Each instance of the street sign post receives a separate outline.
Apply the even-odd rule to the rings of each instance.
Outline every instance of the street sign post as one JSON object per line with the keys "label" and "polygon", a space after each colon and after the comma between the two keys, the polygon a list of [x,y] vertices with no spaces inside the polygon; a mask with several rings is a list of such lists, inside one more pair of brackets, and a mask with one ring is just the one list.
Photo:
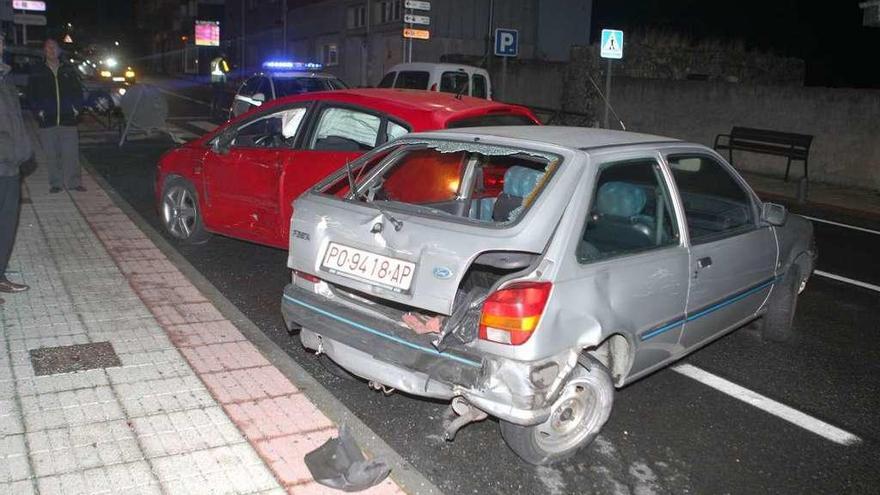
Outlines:
{"label": "street sign post", "polygon": [[404,60],[407,62],[412,62],[413,48],[414,39],[428,40],[430,37],[430,32],[426,29],[418,29],[413,26],[430,26],[430,17],[427,15],[416,14],[415,11],[420,11],[425,12],[430,11],[431,5],[429,1],[409,0],[405,0],[404,5],[406,11],[404,15],[404,25],[403,36],[405,40],[404,47]]}
{"label": "street sign post", "polygon": [[609,128],[609,115],[611,87],[612,60],[618,60],[623,58],[623,44],[624,34],[621,30],[603,29],[601,33],[600,44],[600,57],[608,59],[606,74],[606,85],[604,98],[605,102],[604,123],[604,128]]}
{"label": "street sign post", "polygon": [[30,11],[45,12],[46,10],[46,4],[44,1],[30,0],[13,0],[13,9],[18,10]]}
{"label": "street sign post", "polygon": [[494,54],[502,58],[501,94],[503,99],[507,97],[506,88],[508,58],[518,57],[518,30],[514,29],[500,28],[496,28],[494,42]]}
{"label": "street sign post", "polygon": [[43,15],[31,14],[22,14],[16,13],[13,17],[13,22],[20,25],[45,26],[47,23],[46,17]]}

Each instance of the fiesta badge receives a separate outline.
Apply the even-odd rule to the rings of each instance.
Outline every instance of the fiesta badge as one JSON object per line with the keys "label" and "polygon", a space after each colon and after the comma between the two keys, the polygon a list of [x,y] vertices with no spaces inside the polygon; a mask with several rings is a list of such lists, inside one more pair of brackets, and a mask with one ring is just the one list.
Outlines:
{"label": "fiesta badge", "polygon": [[452,270],[446,267],[440,266],[433,268],[433,274],[435,278],[443,280],[451,278],[453,274]]}

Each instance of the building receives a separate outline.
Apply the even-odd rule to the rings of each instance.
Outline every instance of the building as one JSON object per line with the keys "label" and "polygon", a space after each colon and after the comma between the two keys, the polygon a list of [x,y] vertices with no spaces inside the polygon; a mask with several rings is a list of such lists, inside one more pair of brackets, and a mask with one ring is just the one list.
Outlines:
{"label": "building", "polygon": [[207,74],[209,70],[210,60],[222,49],[218,47],[196,46],[195,41],[195,20],[219,21],[221,25],[221,34],[224,17],[224,0],[137,0],[134,5],[135,27],[146,36],[148,56],[144,58],[143,68],[155,73],[174,73]]}
{"label": "building", "polygon": [[405,0],[227,0],[225,29],[221,31],[228,54],[243,71],[257,70],[261,62],[269,58],[281,57],[320,62],[330,71],[355,87],[375,85],[389,67],[405,60],[406,43],[403,34],[405,14],[409,13],[429,16],[431,25],[420,26],[430,31],[430,40],[413,40],[412,61],[456,61],[497,68],[499,59],[492,55],[492,34],[496,27],[519,29],[519,59],[548,62],[565,62],[572,45],[587,45],[589,33],[592,0],[430,0],[430,12],[407,10]]}

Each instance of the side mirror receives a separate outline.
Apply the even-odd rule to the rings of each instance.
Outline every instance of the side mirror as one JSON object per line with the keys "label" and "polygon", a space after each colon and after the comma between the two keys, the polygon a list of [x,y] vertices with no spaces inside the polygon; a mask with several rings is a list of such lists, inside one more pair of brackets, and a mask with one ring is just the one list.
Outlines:
{"label": "side mirror", "polygon": [[785,224],[787,216],[787,211],[785,207],[781,205],[767,202],[768,203],[763,203],[761,213],[761,220],[771,225],[777,226],[781,226]]}
{"label": "side mirror", "polygon": [[234,138],[234,133],[227,131],[218,135],[213,141],[212,146],[212,150],[216,153],[222,155],[228,154],[230,146]]}

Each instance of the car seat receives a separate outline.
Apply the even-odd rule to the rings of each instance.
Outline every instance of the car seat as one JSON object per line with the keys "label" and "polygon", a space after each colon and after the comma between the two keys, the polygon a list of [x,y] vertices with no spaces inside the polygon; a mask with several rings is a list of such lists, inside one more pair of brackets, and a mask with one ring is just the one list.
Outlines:
{"label": "car seat", "polygon": [[643,214],[648,198],[644,188],[630,183],[612,181],[601,185],[597,194],[593,216],[584,235],[584,241],[593,245],[600,253],[607,254],[623,251],[630,251],[654,246],[656,243],[654,221],[653,217]]}
{"label": "car seat", "polygon": [[505,172],[502,192],[495,201],[492,212],[492,219],[497,222],[513,221],[518,215],[523,205],[523,201],[535,188],[545,172],[521,166],[512,166]]}

